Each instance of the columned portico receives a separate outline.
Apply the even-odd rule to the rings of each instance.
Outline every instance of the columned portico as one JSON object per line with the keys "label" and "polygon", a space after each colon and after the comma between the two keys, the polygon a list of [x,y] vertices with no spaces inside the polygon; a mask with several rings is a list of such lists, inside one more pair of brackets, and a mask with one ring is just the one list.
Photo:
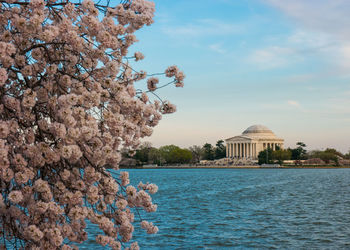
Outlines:
{"label": "columned portico", "polygon": [[257,159],[259,152],[268,148],[274,150],[278,147],[282,149],[283,147],[284,140],[275,136],[273,132],[266,127],[261,125],[254,125],[245,130],[241,135],[226,139],[227,146],[226,151],[226,156],[229,158],[252,159]]}
{"label": "columned portico", "polygon": [[248,142],[240,142],[236,143],[228,143],[227,146],[226,152],[228,157],[231,158],[252,158],[256,157],[256,143]]}

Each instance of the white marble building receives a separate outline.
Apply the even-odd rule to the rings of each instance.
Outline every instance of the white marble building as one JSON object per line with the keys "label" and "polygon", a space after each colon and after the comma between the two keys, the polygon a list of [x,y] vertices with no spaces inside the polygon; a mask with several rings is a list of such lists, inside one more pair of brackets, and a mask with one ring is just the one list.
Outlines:
{"label": "white marble building", "polygon": [[261,125],[254,125],[249,127],[240,135],[236,136],[226,139],[226,158],[236,158],[257,159],[259,153],[269,147],[275,150],[277,146],[283,149],[284,139],[279,138],[269,129],[265,126]]}

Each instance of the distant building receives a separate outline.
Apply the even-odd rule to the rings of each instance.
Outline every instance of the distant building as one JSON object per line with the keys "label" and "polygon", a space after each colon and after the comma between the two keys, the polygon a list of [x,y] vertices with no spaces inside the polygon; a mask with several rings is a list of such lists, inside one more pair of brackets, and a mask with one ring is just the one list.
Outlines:
{"label": "distant building", "polygon": [[261,125],[254,125],[249,127],[240,135],[236,136],[226,139],[226,158],[242,158],[257,159],[259,153],[267,148],[276,149],[276,146],[283,149],[284,139],[279,138],[269,129],[265,126]]}

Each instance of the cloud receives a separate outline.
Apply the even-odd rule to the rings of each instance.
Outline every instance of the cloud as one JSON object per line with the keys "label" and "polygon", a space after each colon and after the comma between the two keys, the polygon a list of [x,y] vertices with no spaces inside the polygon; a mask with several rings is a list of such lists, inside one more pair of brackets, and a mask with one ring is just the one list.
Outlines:
{"label": "cloud", "polygon": [[226,51],[223,47],[222,49],[222,44],[220,43],[215,43],[217,44],[213,44],[209,45],[209,48],[215,52],[222,54],[225,54],[226,52]]}
{"label": "cloud", "polygon": [[190,23],[179,26],[163,26],[162,31],[169,36],[174,37],[181,37],[181,38],[185,36],[186,38],[191,37],[214,36],[224,36],[241,32],[243,28],[241,25],[228,23],[215,19],[200,19]]}
{"label": "cloud", "polygon": [[259,68],[264,70],[269,69],[271,69],[283,67],[287,65],[291,62],[291,59],[296,59],[297,54],[295,50],[291,48],[285,47],[274,46],[270,46],[270,47],[254,50],[248,57],[248,61],[251,63],[256,64]]}
{"label": "cloud", "polygon": [[300,105],[297,101],[291,100],[289,100],[287,101],[288,105],[295,107],[298,107],[299,109]]}
{"label": "cloud", "polygon": [[[350,28],[350,0],[345,0],[260,0],[263,2],[277,9],[288,17],[296,26],[295,30],[287,37],[278,37],[279,43],[274,44],[280,47],[288,48],[293,51],[293,54],[283,53],[275,53],[271,49],[273,46],[266,47],[253,52],[251,56],[256,63],[260,63],[263,69],[275,68],[288,66],[294,62],[298,62],[296,58],[308,60],[312,58],[324,64],[326,70],[321,74],[333,75],[350,76]],[[294,58],[287,56],[292,54]],[[255,59],[260,56],[261,54],[261,59]],[[266,62],[266,66],[262,65]]]}
{"label": "cloud", "polygon": [[318,31],[338,37],[338,39],[346,40],[350,39],[350,29],[348,28],[350,25],[350,1],[346,0],[275,0],[262,0],[265,2],[276,8],[280,9],[282,11],[288,16],[300,24],[307,29],[310,30]]}
{"label": "cloud", "polygon": [[312,54],[316,55],[323,61],[329,63],[328,70],[331,74],[340,74],[344,76],[349,76],[350,62],[350,14],[350,0],[264,0],[260,0],[279,10],[287,16],[292,21],[297,24],[298,27],[294,33],[290,35],[286,41],[289,45],[295,48],[298,47],[303,54],[308,55]]}
{"label": "cloud", "polygon": [[305,57],[316,56],[330,65],[329,70],[335,73],[340,73],[343,75],[350,75],[349,71],[350,67],[350,42],[344,41],[325,33],[309,32],[299,30],[294,33],[288,37],[287,41],[290,46],[296,48],[296,52]]}

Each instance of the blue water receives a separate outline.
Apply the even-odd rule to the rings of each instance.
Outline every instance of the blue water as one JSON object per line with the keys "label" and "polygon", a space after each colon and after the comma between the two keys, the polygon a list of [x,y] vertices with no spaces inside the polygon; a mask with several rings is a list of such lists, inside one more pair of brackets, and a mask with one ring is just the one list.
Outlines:
{"label": "blue water", "polygon": [[[177,169],[134,169],[129,171],[131,179],[138,183],[139,181],[156,183],[159,187],[159,192],[153,196],[154,202],[158,204],[158,212],[145,215],[159,227],[159,233],[155,235],[148,235],[136,228],[133,240],[137,240],[142,249],[264,249],[350,249],[350,169]],[[98,247],[94,249],[103,249]]]}

